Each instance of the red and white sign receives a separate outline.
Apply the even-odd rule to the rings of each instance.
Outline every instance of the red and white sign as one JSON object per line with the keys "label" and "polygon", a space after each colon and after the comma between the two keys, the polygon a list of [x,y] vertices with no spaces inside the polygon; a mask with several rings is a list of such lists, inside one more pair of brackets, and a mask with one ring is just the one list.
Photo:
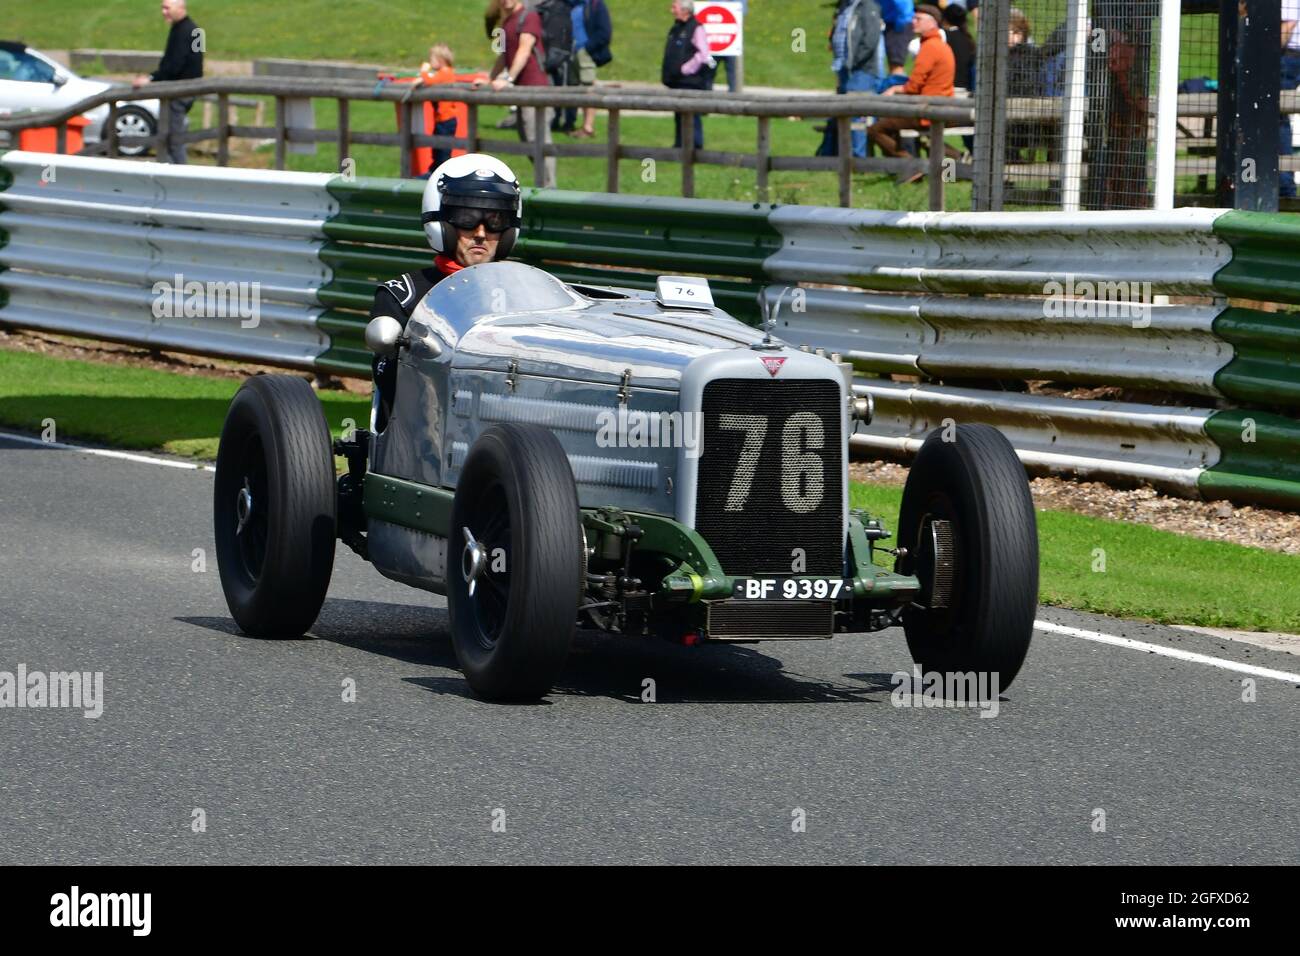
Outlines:
{"label": "red and white sign", "polygon": [[763,356],[761,360],[764,366],[773,378],[777,375],[786,361],[786,357]]}
{"label": "red and white sign", "polygon": [[743,5],[738,2],[710,2],[696,5],[694,16],[705,30],[713,57],[729,57],[743,54]]}

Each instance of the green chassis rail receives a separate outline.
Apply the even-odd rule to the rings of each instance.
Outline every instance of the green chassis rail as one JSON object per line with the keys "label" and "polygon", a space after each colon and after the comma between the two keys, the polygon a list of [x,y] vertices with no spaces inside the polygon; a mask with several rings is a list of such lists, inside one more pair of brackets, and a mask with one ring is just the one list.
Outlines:
{"label": "green chassis rail", "polygon": [[[664,578],[660,593],[680,598],[689,592],[686,603],[732,597],[735,582],[750,575],[726,575],[706,541],[697,532],[669,518],[653,514],[625,512],[610,508],[582,509],[584,529],[597,535],[596,547],[599,554],[601,535],[622,536],[629,522],[634,522],[643,532],[635,545],[640,549],[670,556],[679,566]],[[363,506],[366,516],[448,539],[454,491],[371,472],[364,475]],[[921,592],[921,584],[915,576],[898,574],[874,563],[872,538],[867,529],[883,530],[878,520],[861,511],[850,512],[849,535],[852,559],[852,590],[854,599],[866,599],[882,607],[906,602]]]}

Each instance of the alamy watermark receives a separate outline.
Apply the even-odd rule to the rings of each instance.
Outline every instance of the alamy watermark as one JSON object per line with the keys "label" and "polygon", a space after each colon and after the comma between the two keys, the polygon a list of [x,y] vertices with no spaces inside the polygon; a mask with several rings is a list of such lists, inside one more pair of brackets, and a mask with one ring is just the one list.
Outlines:
{"label": "alamy watermark", "polygon": [[95,719],[102,715],[104,707],[104,672],[29,671],[25,664],[19,664],[15,672],[0,669],[0,708],[29,709],[82,709],[84,718]]}
{"label": "alamy watermark", "polygon": [[1109,281],[1077,280],[1073,274],[1066,274],[1064,283],[1053,279],[1044,284],[1043,317],[1048,318],[1122,318],[1131,320],[1134,329],[1148,328],[1151,322],[1152,300],[1151,281]]}
{"label": "alamy watermark", "polygon": [[241,327],[248,329],[256,328],[260,322],[260,282],[215,281],[201,282],[195,280],[185,281],[182,274],[176,273],[173,281],[159,280],[152,285],[153,300],[152,311],[155,318],[196,318],[239,319]]}
{"label": "alamy watermark", "polygon": [[912,672],[896,672],[891,677],[891,703],[897,708],[979,708],[981,719],[999,716],[1000,681],[998,673],[985,671],[951,672],[922,671],[918,665],[914,665]]}
{"label": "alamy watermark", "polygon": [[621,405],[617,411],[602,411],[597,414],[596,446],[603,448],[684,448],[687,458],[697,458],[701,450],[702,417],[700,413],[679,411],[663,412],[631,411]]}

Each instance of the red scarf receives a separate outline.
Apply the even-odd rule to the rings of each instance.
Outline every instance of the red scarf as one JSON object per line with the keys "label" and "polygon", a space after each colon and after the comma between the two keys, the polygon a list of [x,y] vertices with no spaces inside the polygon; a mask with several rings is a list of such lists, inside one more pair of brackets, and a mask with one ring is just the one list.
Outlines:
{"label": "red scarf", "polygon": [[454,260],[442,254],[438,254],[434,261],[435,268],[446,276],[449,276],[465,268],[464,266]]}

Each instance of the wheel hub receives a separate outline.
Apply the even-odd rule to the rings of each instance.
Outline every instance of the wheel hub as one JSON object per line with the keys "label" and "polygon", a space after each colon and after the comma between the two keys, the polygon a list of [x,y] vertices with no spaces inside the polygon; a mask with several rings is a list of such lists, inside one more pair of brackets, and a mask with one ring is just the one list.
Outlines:
{"label": "wheel hub", "polygon": [[468,527],[463,527],[463,533],[465,540],[465,544],[462,554],[461,568],[463,577],[467,585],[468,596],[473,597],[476,589],[477,579],[486,565],[486,553],[481,544],[477,541]]}
{"label": "wheel hub", "polygon": [[236,534],[242,533],[253,512],[253,501],[250,484],[250,479],[246,477],[242,488],[237,492],[236,509],[236,515],[238,520]]}

